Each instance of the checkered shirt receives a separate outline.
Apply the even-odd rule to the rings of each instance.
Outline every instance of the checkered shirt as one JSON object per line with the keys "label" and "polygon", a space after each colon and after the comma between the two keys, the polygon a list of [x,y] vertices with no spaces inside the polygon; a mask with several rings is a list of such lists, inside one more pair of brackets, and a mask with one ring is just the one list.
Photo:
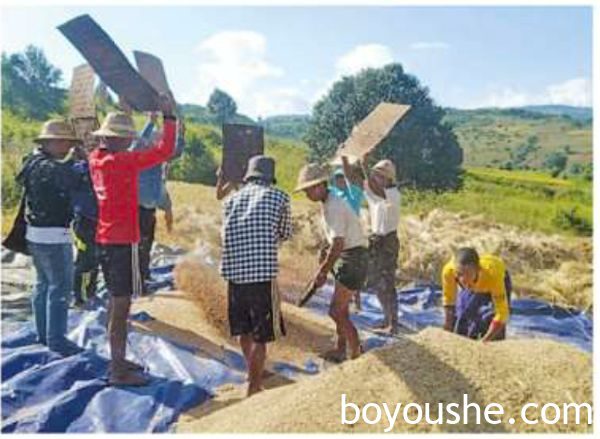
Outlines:
{"label": "checkered shirt", "polygon": [[241,284],[270,281],[278,275],[278,265],[277,252],[279,243],[290,238],[292,232],[290,206],[290,199],[287,194],[280,190],[271,186],[257,182],[249,182],[224,202],[223,212],[221,275],[228,281]]}

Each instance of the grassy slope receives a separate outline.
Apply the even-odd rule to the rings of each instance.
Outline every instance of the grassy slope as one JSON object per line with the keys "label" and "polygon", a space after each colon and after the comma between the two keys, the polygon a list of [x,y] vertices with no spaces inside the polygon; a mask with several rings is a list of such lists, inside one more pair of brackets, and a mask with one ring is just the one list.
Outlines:
{"label": "grassy slope", "polygon": [[510,152],[526,142],[529,136],[538,136],[540,150],[530,156],[528,163],[531,167],[539,167],[549,152],[563,151],[563,146],[570,145],[569,163],[589,163],[592,158],[592,131],[590,126],[579,124],[569,119],[553,116],[547,116],[536,118],[520,117],[499,112],[474,111],[470,112],[453,112],[447,115],[446,120],[453,125],[461,146],[465,153],[465,166],[482,166],[500,164],[510,159]]}
{"label": "grassy slope", "polygon": [[463,190],[453,193],[434,194],[430,193],[407,192],[404,198],[404,209],[408,212],[425,213],[434,208],[443,208],[451,211],[481,214],[495,222],[513,225],[525,229],[570,235],[576,234],[575,228],[562,225],[560,221],[564,212],[570,212],[575,208],[575,215],[591,224],[593,220],[592,203],[592,187],[590,183],[581,181],[556,179],[540,173],[525,171],[506,171],[484,168],[468,168],[465,177],[465,184]]}
{"label": "grassy slope", "polygon": [[[460,192],[440,194],[405,192],[403,208],[406,212],[426,212],[434,208],[443,208],[448,210],[482,214],[494,221],[549,233],[573,234],[574,230],[566,228],[558,220],[562,212],[569,212],[576,208],[576,215],[591,223],[592,219],[592,192],[590,183],[572,180],[554,179],[542,173],[519,171],[504,171],[493,169],[471,167],[467,170],[464,189]],[[25,121],[7,112],[3,112],[2,119],[3,134],[2,149],[3,182],[6,186],[2,193],[11,193],[6,190],[12,182],[22,154],[30,150],[32,146],[31,140],[39,128],[40,122]],[[299,169],[305,163],[307,150],[305,145],[295,141],[267,136],[266,141],[266,153],[277,160],[277,176],[280,186],[290,193],[293,189]],[[189,123],[187,129],[199,132],[216,162],[220,163],[221,147],[221,132],[214,126]],[[524,138],[528,135],[524,126],[505,125],[506,121],[498,124],[508,130],[521,131]],[[10,204],[3,200],[3,210],[9,221],[11,210],[6,208]],[[136,125],[143,126],[143,117],[137,116]],[[3,221],[3,232],[7,231],[7,221]],[[541,145],[545,137],[540,137]],[[532,124],[540,121],[533,119]]]}

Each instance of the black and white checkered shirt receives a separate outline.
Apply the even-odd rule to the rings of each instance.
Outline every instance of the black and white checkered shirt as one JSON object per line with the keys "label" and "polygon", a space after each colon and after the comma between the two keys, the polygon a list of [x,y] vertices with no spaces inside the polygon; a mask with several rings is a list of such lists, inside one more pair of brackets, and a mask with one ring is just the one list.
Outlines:
{"label": "black and white checkered shirt", "polygon": [[286,193],[274,187],[257,182],[249,182],[240,190],[229,198],[224,204],[223,213],[221,274],[226,280],[241,284],[270,281],[278,275],[278,265],[277,252],[279,243],[290,238],[292,232],[290,206],[290,198]]}

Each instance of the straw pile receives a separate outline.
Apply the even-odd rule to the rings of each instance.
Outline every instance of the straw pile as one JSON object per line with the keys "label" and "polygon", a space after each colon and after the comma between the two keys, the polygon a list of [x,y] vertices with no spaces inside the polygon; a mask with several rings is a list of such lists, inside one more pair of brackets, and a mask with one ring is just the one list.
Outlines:
{"label": "straw pile", "polygon": [[400,228],[400,238],[401,244],[399,278],[406,283],[417,280],[438,282],[442,267],[459,246],[473,246],[481,253],[492,253],[502,257],[511,273],[517,292],[543,298],[556,304],[588,309],[592,307],[592,249],[591,240],[584,238],[570,238],[523,231],[513,227],[491,223],[482,217],[463,214],[457,214],[435,209],[423,217],[407,216],[402,218]]}
{"label": "straw pile", "polygon": [[[436,329],[428,329],[415,336],[406,337],[394,345],[369,352],[358,359],[328,370],[313,379],[266,391],[192,422],[178,426],[178,432],[380,432],[389,426],[384,413],[380,425],[370,425],[361,420],[352,426],[341,424],[341,394],[345,392],[348,401],[357,404],[361,409],[369,402],[389,404],[393,413],[397,403],[402,403],[399,416],[392,431],[397,432],[540,432],[592,431],[588,425],[574,425],[572,411],[570,423],[526,425],[520,418],[521,407],[527,403],[556,403],[562,408],[563,403],[592,403],[592,367],[590,355],[548,340],[515,340],[485,345]],[[476,402],[482,407],[493,402],[503,405],[505,414],[500,425],[487,424],[483,417],[480,425],[476,425],[472,416],[468,425],[430,425],[424,422],[414,425],[405,423],[402,417],[403,406],[409,403],[430,404],[430,419],[439,419],[438,402],[462,404],[465,392],[470,403]],[[408,413],[408,419],[415,419],[419,413],[411,409]],[[531,408],[527,415],[533,419],[540,414]],[[376,415],[372,407],[368,412],[371,419]],[[354,418],[354,412],[348,408],[348,418]],[[507,420],[512,417],[517,421],[512,426]],[[547,413],[551,419],[555,411],[551,410]],[[587,414],[583,409],[582,418],[587,420]]]}

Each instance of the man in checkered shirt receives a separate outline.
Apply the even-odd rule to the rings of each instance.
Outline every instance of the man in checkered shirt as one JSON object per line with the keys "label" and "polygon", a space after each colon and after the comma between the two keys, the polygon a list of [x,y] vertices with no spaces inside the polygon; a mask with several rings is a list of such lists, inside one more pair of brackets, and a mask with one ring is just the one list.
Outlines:
{"label": "man in checkered shirt", "polygon": [[289,195],[274,187],[275,165],[273,159],[265,156],[255,156],[249,161],[247,174],[244,179],[245,185],[225,201],[223,212],[221,275],[228,281],[229,324],[232,336],[240,336],[240,343],[248,368],[248,396],[262,390],[262,377],[266,355],[266,344],[285,334],[284,324],[280,312],[280,305],[276,282],[278,271],[278,244],[290,238],[292,232]]}

